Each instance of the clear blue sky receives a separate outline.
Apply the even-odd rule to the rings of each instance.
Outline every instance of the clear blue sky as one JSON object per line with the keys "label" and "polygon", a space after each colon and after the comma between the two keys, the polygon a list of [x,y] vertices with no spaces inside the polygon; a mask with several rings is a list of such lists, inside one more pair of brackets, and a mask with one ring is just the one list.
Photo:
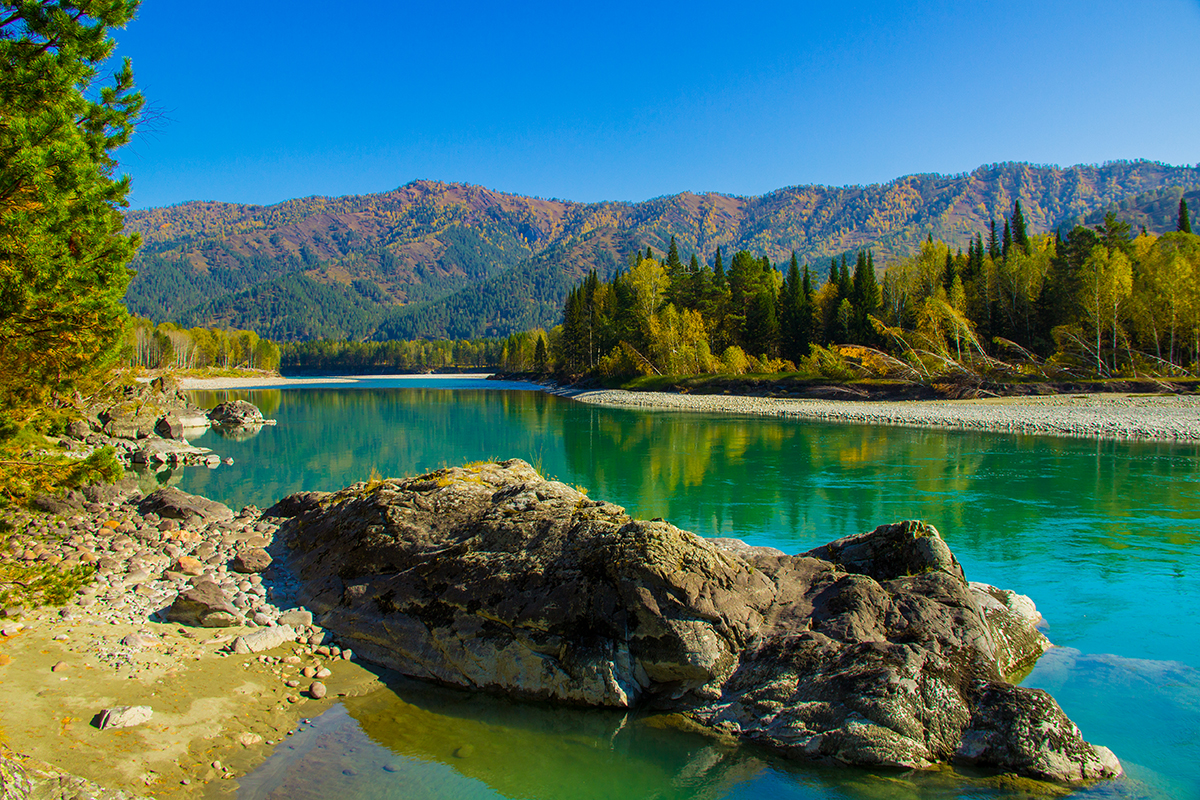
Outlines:
{"label": "clear blue sky", "polygon": [[956,173],[1007,160],[1064,165],[1142,158],[1183,165],[1200,161],[1200,2],[1193,0],[990,2],[882,2],[690,3],[308,2],[188,2],[143,0],[138,19],[115,36],[153,110],[159,113],[118,156],[133,180],[133,208],[196,200],[270,203],[294,197],[386,191],[417,178],[474,183],[507,192],[584,201],[637,200],[688,190],[755,195],[788,185],[875,183],[919,172]]}

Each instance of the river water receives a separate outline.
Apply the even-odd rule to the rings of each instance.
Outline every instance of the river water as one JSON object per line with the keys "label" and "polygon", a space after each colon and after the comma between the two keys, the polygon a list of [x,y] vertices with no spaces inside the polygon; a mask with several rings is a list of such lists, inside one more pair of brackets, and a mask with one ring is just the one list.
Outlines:
{"label": "river water", "polygon": [[[661,517],[704,536],[732,536],[795,553],[884,522],[917,517],[937,526],[970,578],[1029,594],[1048,622],[1047,635],[1058,646],[1042,658],[1024,684],[1049,690],[1091,741],[1109,746],[1121,759],[1128,777],[1076,791],[1072,797],[1200,798],[1200,449],[1197,445],[1114,441],[851,425],[679,412],[651,412],[589,406],[515,386],[472,379],[368,379],[352,386],[196,394],[207,407],[227,397],[248,397],[279,423],[242,442],[210,432],[193,441],[235,459],[235,465],[183,471],[178,486],[239,508],[247,503],[265,507],[293,490],[335,490],[373,473],[398,477],[481,459],[523,457],[547,476],[586,488],[591,497],[619,503],[639,518]],[[398,681],[389,690],[343,702],[284,742],[262,769],[242,780],[239,797],[446,798],[874,798],[1029,797],[1025,784],[952,771],[875,773],[793,764],[746,747],[730,748],[635,715],[533,706]]]}

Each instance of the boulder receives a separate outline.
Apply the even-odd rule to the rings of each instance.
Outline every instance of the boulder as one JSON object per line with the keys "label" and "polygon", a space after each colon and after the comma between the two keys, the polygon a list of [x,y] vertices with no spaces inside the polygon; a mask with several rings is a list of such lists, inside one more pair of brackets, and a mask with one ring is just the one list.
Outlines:
{"label": "boulder", "polygon": [[128,475],[112,484],[100,483],[86,485],[82,488],[82,492],[88,501],[102,504],[120,501],[134,494],[139,494],[138,482],[136,476]]}
{"label": "boulder", "polygon": [[222,403],[208,412],[208,417],[212,424],[227,428],[234,428],[250,426],[260,426],[266,423],[260,410],[251,403],[243,400],[235,400]]}
{"label": "boulder", "polygon": [[724,541],[718,545],[662,521],[634,521],[617,505],[596,501],[559,482],[543,480],[527,463],[514,460],[443,470],[416,478],[355,485],[333,495],[288,497],[270,512],[294,515],[280,529],[300,578],[300,598],[340,640],[362,657],[413,677],[536,700],[674,712],[707,727],[797,758],[828,763],[913,768],[954,761],[1069,782],[1115,776],[1121,768],[1110,752],[1087,743],[1048,695],[1005,682],[1006,669],[1028,658],[1012,620],[1028,619],[986,591],[1011,614],[985,612],[952,553],[932,526],[913,521],[891,524],[796,555]]}
{"label": "boulder", "polygon": [[31,502],[32,506],[38,510],[54,514],[68,514],[83,507],[85,498],[80,492],[72,490],[60,496],[43,493],[35,495]]}
{"label": "boulder", "polygon": [[83,440],[92,433],[91,427],[87,421],[83,420],[74,420],[66,425],[66,433],[68,437],[78,440]]}
{"label": "boulder", "polygon": [[296,631],[288,625],[277,625],[279,626],[261,628],[251,633],[236,638],[232,644],[232,651],[239,654],[256,653],[274,649],[287,642],[296,641]]}
{"label": "boulder", "polygon": [[139,512],[144,516],[153,512],[163,519],[175,519],[183,521],[187,526],[214,521],[228,521],[234,519],[234,513],[228,506],[199,496],[188,494],[174,487],[167,487],[155,491],[146,496],[139,504]]}
{"label": "boulder", "polygon": [[211,580],[199,580],[193,586],[180,592],[165,614],[166,620],[192,626],[207,627],[228,627],[242,623],[242,616],[221,587]]}
{"label": "boulder", "polygon": [[272,559],[265,549],[258,547],[249,547],[239,551],[233,560],[231,566],[235,572],[246,574],[261,573],[270,566]]}
{"label": "boulder", "polygon": [[165,439],[181,440],[185,438],[184,433],[184,427],[178,416],[174,415],[165,415],[158,420],[155,430],[157,434]]}
{"label": "boulder", "polygon": [[304,609],[293,609],[280,614],[278,618],[278,623],[282,625],[290,625],[294,627],[301,628],[310,627],[313,623],[313,619],[311,611]]}

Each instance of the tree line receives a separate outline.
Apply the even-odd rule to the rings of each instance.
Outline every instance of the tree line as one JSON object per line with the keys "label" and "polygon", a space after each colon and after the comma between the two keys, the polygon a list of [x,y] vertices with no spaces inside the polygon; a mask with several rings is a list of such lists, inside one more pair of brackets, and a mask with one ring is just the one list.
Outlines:
{"label": "tree line", "polygon": [[258,335],[255,331],[200,327],[184,328],[173,323],[156,324],[146,318],[133,318],[127,328],[121,350],[123,364],[131,367],[193,369],[212,367],[228,369],[233,368],[245,368],[274,371],[280,368],[280,345]]}
{"label": "tree line", "polygon": [[596,371],[602,374],[820,371],[846,353],[874,353],[873,358],[902,357],[919,371],[1004,358],[1106,376],[1122,373],[1197,373],[1200,356],[1200,238],[1193,234],[1186,201],[1180,200],[1176,231],[1159,236],[1132,228],[1110,212],[1099,227],[1077,226],[1067,233],[1030,233],[1018,199],[1008,216],[972,237],[965,253],[929,236],[916,253],[888,264],[879,278],[870,249],[833,258],[826,267],[799,264],[794,252],[789,264],[779,265],[743,249],[733,255],[727,268],[720,248],[711,264],[681,259],[674,237],[661,259],[650,248],[630,254],[627,267],[605,282],[593,272],[567,295],[561,326],[550,333],[552,366],[568,374]]}
{"label": "tree line", "polygon": [[419,372],[452,368],[477,368],[509,372],[544,372],[548,369],[550,344],[547,333],[540,328],[500,338],[364,341],[322,339],[282,344],[281,365],[284,370],[315,372],[378,372],[382,371]]}

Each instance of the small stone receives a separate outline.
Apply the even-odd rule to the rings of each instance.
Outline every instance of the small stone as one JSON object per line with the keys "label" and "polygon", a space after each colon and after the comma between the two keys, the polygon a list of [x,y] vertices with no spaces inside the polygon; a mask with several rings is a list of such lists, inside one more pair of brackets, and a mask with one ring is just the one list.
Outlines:
{"label": "small stone", "polygon": [[341,652],[341,659],[347,661],[352,660],[354,655],[352,650],[346,649]]}
{"label": "small stone", "polygon": [[52,666],[51,671],[56,673],[65,670],[69,666],[67,662],[63,661],[59,661],[54,665]]}
{"label": "small stone", "polygon": [[308,692],[310,697],[320,700],[326,696],[327,690],[325,684],[319,681],[314,681],[310,686]]}
{"label": "small stone", "polygon": [[320,678],[327,678],[332,675],[332,671],[328,668],[322,667],[315,672],[315,677]]}
{"label": "small stone", "polygon": [[290,688],[295,688],[299,686],[300,682],[294,679],[289,679],[284,681],[285,685]]}
{"label": "small stone", "polygon": [[151,719],[152,709],[148,706],[123,706],[102,710],[98,726],[101,730],[130,727],[144,723]]}
{"label": "small stone", "polygon": [[25,627],[23,623],[19,622],[11,622],[0,628],[0,633],[5,637],[10,637],[15,636],[21,632]]}
{"label": "small stone", "polygon": [[127,647],[139,650],[148,647],[156,646],[159,642],[150,635],[139,633],[130,633],[121,640],[121,644]]}
{"label": "small stone", "polygon": [[260,744],[264,741],[262,736],[252,732],[248,731],[242,733],[238,736],[238,740],[243,746],[248,747],[254,746]]}
{"label": "small stone", "polygon": [[249,548],[239,552],[233,561],[232,566],[233,570],[239,573],[259,573],[267,569],[273,561],[271,557],[263,548]]}
{"label": "small stone", "polygon": [[294,704],[300,702],[300,697],[293,695],[287,695],[287,702]]}
{"label": "small stone", "polygon": [[306,678],[314,678],[317,672],[317,668],[312,666],[305,666],[302,671],[302,675]]}
{"label": "small stone", "polygon": [[194,557],[185,555],[178,558],[174,566],[174,571],[190,576],[198,576],[204,573],[204,564],[198,559]]}

